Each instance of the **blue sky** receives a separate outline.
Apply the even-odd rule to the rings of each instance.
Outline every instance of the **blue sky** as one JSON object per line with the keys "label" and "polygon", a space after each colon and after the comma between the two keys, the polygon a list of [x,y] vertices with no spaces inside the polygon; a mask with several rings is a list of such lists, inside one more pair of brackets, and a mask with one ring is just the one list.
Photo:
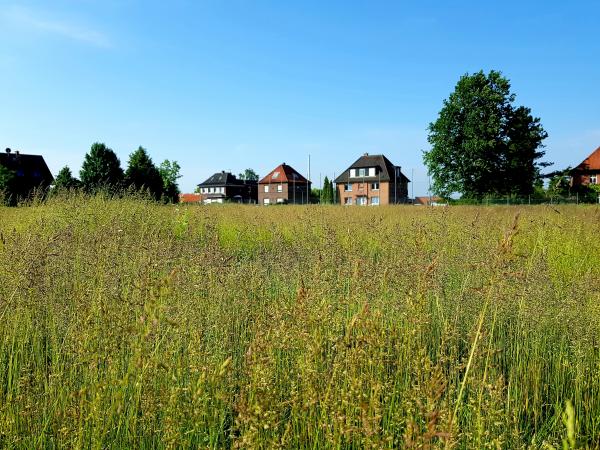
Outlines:
{"label": "blue sky", "polygon": [[546,156],[558,168],[577,164],[600,144],[600,38],[596,29],[600,16],[600,1],[409,2],[395,1],[269,1],[251,0],[141,1],[136,0],[0,1],[0,146],[44,155],[54,174],[65,164],[78,174],[83,157],[94,141],[104,142],[116,151],[125,167],[129,153],[142,144],[157,163],[168,157],[182,164],[181,190],[188,192],[215,171],[230,170],[237,173],[250,166],[262,175],[284,161],[306,174],[308,154],[312,160],[312,179],[338,174],[364,152],[385,154],[414,180],[414,195],[427,193],[427,177],[420,152],[427,148],[427,128],[462,74],[481,70],[499,69],[510,79],[519,104],[530,107],[549,133]]}

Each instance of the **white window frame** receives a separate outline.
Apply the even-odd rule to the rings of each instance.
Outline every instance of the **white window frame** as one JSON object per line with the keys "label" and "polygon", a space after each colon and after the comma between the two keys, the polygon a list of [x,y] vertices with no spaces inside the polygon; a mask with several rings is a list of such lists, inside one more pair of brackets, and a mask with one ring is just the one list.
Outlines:
{"label": "white window frame", "polygon": [[269,205],[270,203],[270,199],[268,198],[264,198],[263,201],[263,205]]}
{"label": "white window frame", "polygon": [[371,190],[375,191],[379,191],[380,187],[380,183],[378,182],[372,182],[371,185]]}
{"label": "white window frame", "polygon": [[374,196],[376,197],[371,197],[371,205],[375,206],[379,206],[380,204],[380,197],[378,196]]}
{"label": "white window frame", "polygon": [[344,191],[347,192],[352,192],[352,183],[345,183],[344,187]]}
{"label": "white window frame", "polygon": [[367,176],[374,177],[376,174],[376,170],[373,166],[372,168],[369,168],[368,171],[369,175]]}
{"label": "white window frame", "polygon": [[355,178],[357,177],[356,173],[356,169],[350,169],[350,176],[351,178]]}
{"label": "white window frame", "polygon": [[269,193],[269,185],[264,185],[264,191],[265,193]]}
{"label": "white window frame", "polygon": [[596,174],[591,174],[589,177],[589,184],[598,184],[598,175]]}
{"label": "white window frame", "polygon": [[283,193],[283,186],[282,184],[278,184],[277,187],[277,192],[281,193],[282,191]]}
{"label": "white window frame", "polygon": [[364,177],[368,176],[368,170],[365,168],[361,168],[357,169],[357,176],[360,177]]}
{"label": "white window frame", "polygon": [[356,204],[359,206],[364,206],[368,205],[368,198],[365,196],[358,196],[357,199]]}
{"label": "white window frame", "polygon": [[351,197],[345,197],[344,200],[344,205],[351,206],[353,203],[353,198]]}

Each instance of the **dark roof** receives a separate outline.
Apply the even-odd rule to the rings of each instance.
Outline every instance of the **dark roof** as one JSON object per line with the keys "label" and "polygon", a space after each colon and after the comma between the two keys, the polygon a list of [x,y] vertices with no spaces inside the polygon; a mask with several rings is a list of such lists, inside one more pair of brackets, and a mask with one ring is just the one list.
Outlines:
{"label": "dark roof", "polygon": [[18,176],[23,176],[27,178],[36,185],[43,186],[49,186],[54,180],[54,179],[42,155],[38,155],[22,154],[18,152],[12,152],[8,153],[8,148],[7,151],[0,153],[0,164],[8,169],[16,172]]}
{"label": "dark roof", "polygon": [[600,147],[599,147],[593,152],[583,161],[575,168],[570,173],[577,173],[596,172],[600,171]]}
{"label": "dark roof", "polygon": [[205,181],[197,186],[203,187],[212,186],[238,186],[248,184],[244,181],[239,179],[234,175],[228,172],[223,171],[214,174]]}
{"label": "dark roof", "polygon": [[309,181],[292,167],[284,163],[272,170],[269,174],[259,181],[259,184],[267,184],[290,183],[294,183],[305,184]]}
{"label": "dark roof", "polygon": [[[386,182],[393,180],[396,166],[386,157],[383,155],[374,155],[364,154],[339,176],[335,179],[335,183],[347,183],[349,180],[350,169],[377,167],[379,168],[379,174],[373,177],[366,176],[365,179],[372,180],[376,180]],[[405,181],[411,181],[400,171],[401,178]]]}

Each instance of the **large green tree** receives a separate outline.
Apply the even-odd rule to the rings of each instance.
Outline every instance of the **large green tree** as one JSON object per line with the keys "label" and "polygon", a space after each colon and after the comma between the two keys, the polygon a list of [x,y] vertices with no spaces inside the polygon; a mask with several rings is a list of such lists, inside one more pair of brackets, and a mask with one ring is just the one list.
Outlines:
{"label": "large green tree", "polygon": [[94,143],[91,147],[90,151],[86,154],[84,160],[80,173],[80,177],[83,187],[88,191],[94,191],[102,188],[117,189],[121,187],[124,179],[124,174],[117,156],[112,150],[102,143]]}
{"label": "large green tree", "polygon": [[147,190],[153,198],[157,200],[161,199],[164,191],[162,178],[158,168],[154,164],[146,149],[140,147],[130,155],[127,169],[125,173],[125,182],[126,186],[135,190]]}
{"label": "large green tree", "polygon": [[488,75],[481,71],[472,75],[468,74],[460,78],[453,93],[446,99],[436,121],[430,124],[428,140],[431,146],[429,151],[424,152],[424,161],[433,179],[433,192],[446,198],[455,193],[460,193],[465,197],[480,198],[487,195],[526,195],[533,192],[534,184],[540,175],[540,168],[550,165],[539,161],[544,155],[543,142],[547,135],[538,118],[533,117],[529,108],[514,105],[516,95],[511,92],[510,81],[499,72],[491,71]]}
{"label": "large green tree", "polygon": [[170,161],[167,159],[162,162],[158,170],[162,179],[163,187],[163,199],[165,202],[178,203],[180,191],[177,180],[181,178],[180,171],[181,168],[177,161]]}
{"label": "large green tree", "polygon": [[71,171],[69,167],[65,165],[59,172],[55,178],[54,183],[54,190],[65,190],[76,189],[80,187],[81,183],[78,179],[73,176]]}

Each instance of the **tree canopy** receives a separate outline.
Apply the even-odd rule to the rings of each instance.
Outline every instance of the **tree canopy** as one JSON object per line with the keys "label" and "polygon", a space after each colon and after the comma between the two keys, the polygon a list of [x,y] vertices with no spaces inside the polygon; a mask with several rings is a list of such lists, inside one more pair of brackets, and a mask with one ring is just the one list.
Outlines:
{"label": "tree canopy", "polygon": [[491,71],[488,75],[481,71],[472,75],[468,74],[460,78],[453,93],[446,99],[436,121],[430,124],[428,140],[432,148],[424,153],[424,161],[433,179],[433,192],[446,198],[455,193],[460,193],[465,197],[481,198],[486,195],[527,195],[533,191],[535,181],[540,177],[540,168],[551,164],[538,161],[545,155],[542,142],[548,136],[538,118],[532,117],[530,108],[514,105],[516,95],[511,92],[510,81],[499,72]]}
{"label": "tree canopy", "polygon": [[320,204],[332,204],[334,200],[334,190],[332,181],[326,176],[325,176],[321,193]]}
{"label": "tree canopy", "polygon": [[117,156],[112,150],[102,143],[94,143],[91,147],[90,151],[85,155],[83,164],[80,173],[81,182],[84,188],[88,191],[93,191],[102,188],[117,188],[121,186],[124,178],[124,174]]}
{"label": "tree canopy", "polygon": [[259,176],[253,169],[249,168],[244,171],[244,172],[239,174],[238,178],[241,180],[248,181],[259,181]]}
{"label": "tree canopy", "polygon": [[163,183],[163,198],[166,202],[175,203],[179,202],[179,196],[180,192],[177,180],[181,178],[180,171],[181,168],[177,161],[169,161],[168,159],[163,161],[158,169]]}
{"label": "tree canopy", "polygon": [[130,155],[127,169],[125,173],[125,183],[127,187],[136,190],[147,190],[154,199],[159,200],[162,196],[164,191],[162,178],[158,168],[154,164],[146,149],[140,147]]}
{"label": "tree canopy", "polygon": [[72,173],[69,167],[65,165],[59,172],[55,178],[54,183],[54,190],[65,190],[76,189],[80,187],[81,185],[80,181],[72,175]]}

